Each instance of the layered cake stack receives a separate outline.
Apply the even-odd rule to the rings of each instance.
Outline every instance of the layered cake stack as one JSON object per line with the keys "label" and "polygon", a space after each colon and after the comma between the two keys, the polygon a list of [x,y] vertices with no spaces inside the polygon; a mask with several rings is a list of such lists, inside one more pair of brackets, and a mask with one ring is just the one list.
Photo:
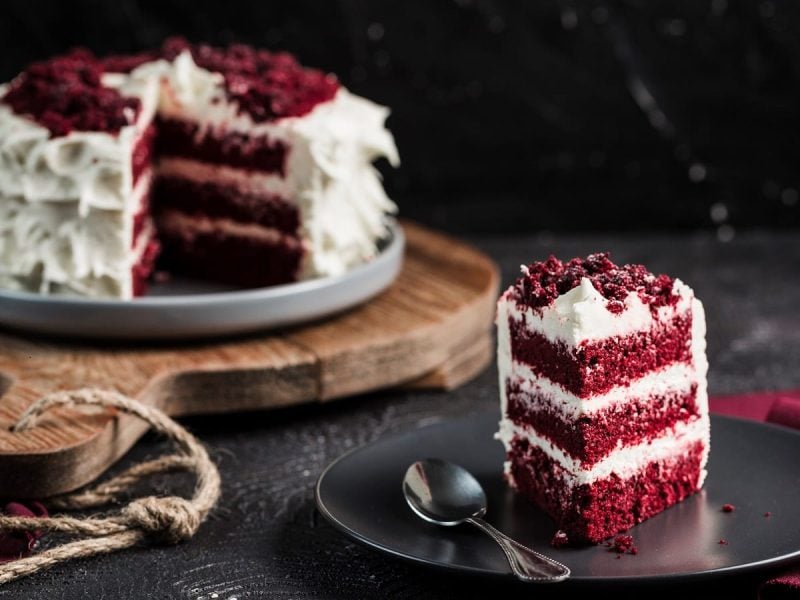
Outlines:
{"label": "layered cake stack", "polygon": [[551,515],[573,542],[599,542],[656,514],[698,490],[703,484],[709,447],[709,423],[706,386],[705,323],[703,308],[689,287],[677,279],[654,275],[640,265],[616,266],[605,253],[563,263],[554,257],[523,268],[523,275],[502,296],[497,306],[498,356],[502,412],[499,435],[507,451],[506,474],[508,483]]}
{"label": "layered cake stack", "polygon": [[397,154],[391,134],[383,127],[388,110],[346,91],[332,75],[301,67],[293,57],[240,45],[218,48],[172,39],[156,52],[99,59],[84,50],[35,64],[0,89],[0,287],[48,293],[127,298],[142,294],[157,259],[168,269],[243,286],[262,286],[340,273],[375,256],[379,241],[387,235],[388,215],[395,211],[371,162],[382,156],[397,165]]}

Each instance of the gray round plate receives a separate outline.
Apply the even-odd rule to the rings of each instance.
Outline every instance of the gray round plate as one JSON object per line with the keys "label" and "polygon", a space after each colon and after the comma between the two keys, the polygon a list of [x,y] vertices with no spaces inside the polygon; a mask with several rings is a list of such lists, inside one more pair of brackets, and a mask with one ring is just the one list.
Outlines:
{"label": "gray round plate", "polygon": [[355,267],[343,275],[257,289],[232,289],[209,283],[176,279],[166,284],[154,285],[147,296],[128,301],[49,296],[0,290],[0,326],[48,335],[115,340],[184,339],[237,334],[292,325],[328,316],[364,302],[387,288],[397,276],[402,266],[405,239],[400,225],[393,225],[389,238],[382,247],[381,253],[372,261]]}
{"label": "gray round plate", "polygon": [[[511,537],[571,567],[573,581],[599,583],[672,581],[711,577],[780,565],[800,558],[800,512],[796,507],[800,492],[800,472],[796,458],[800,455],[800,433],[786,428],[712,415],[712,446],[708,477],[703,491],[630,530],[640,553],[619,556],[604,546],[556,549],[548,545],[557,527],[551,519],[507,487],[502,478],[503,450],[493,438],[499,416],[495,411],[463,418],[380,440],[341,457],[326,469],[317,483],[316,500],[321,513],[338,528],[359,541],[396,556],[439,567],[473,573],[512,576],[501,550],[491,539],[468,526],[445,528],[425,523],[413,514],[402,497],[401,482],[409,463],[432,456],[459,463],[473,472],[488,492],[489,508],[487,520]],[[736,506],[735,512],[723,513],[720,507],[728,502]]]}

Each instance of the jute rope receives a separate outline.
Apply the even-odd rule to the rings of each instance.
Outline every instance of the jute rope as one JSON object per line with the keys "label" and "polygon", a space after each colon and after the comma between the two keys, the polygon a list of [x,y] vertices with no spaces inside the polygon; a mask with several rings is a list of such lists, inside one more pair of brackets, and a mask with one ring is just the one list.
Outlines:
{"label": "jute rope", "polygon": [[220,478],[218,470],[199,441],[186,430],[159,410],[142,404],[116,392],[93,389],[48,394],[29,407],[19,419],[13,429],[19,431],[29,428],[37,417],[52,407],[68,405],[90,405],[113,408],[138,417],[150,424],[152,428],[171,439],[180,452],[133,466],[121,474],[92,488],[52,499],[48,505],[58,510],[96,509],[116,500],[118,494],[128,491],[141,479],[153,474],[179,470],[192,471],[196,477],[196,485],[191,500],[173,496],[140,498],[123,507],[118,514],[105,517],[79,518],[66,515],[47,517],[22,517],[0,516],[0,530],[13,532],[38,531],[60,532],[89,538],[63,544],[36,554],[0,565],[0,585],[62,562],[125,549],[149,539],[163,543],[174,544],[192,537],[216,503],[220,494]]}

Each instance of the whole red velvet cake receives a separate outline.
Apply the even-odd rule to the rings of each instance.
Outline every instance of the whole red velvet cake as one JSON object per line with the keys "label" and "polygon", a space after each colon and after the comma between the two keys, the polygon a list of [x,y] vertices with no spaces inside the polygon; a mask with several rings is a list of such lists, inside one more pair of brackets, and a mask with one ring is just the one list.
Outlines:
{"label": "whole red velvet cake", "polygon": [[398,163],[392,135],[383,127],[388,110],[346,91],[332,75],[302,67],[292,56],[234,44],[222,49],[171,38],[158,50],[137,55],[97,58],[84,49],[32,65],[6,86],[0,86],[0,287],[48,293],[128,298],[141,294],[158,258],[168,269],[243,286],[261,286],[341,273],[375,255],[395,207],[384,192],[372,162],[381,156]]}
{"label": "whole red velvet cake", "polygon": [[550,514],[572,542],[599,542],[658,513],[698,490],[703,484],[709,447],[709,422],[707,401],[704,310],[690,288],[677,279],[654,275],[641,265],[615,265],[605,253],[563,262],[554,257],[523,268],[523,274],[500,298],[497,311],[498,353],[502,416],[498,435],[507,451],[506,477],[510,485]]}

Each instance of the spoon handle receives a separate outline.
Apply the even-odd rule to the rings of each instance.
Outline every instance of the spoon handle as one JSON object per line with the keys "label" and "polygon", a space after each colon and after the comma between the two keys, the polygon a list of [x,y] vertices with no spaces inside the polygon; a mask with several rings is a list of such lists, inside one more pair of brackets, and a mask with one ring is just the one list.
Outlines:
{"label": "spoon handle", "polygon": [[495,540],[500,546],[506,556],[514,574],[521,580],[543,582],[556,582],[564,580],[571,574],[568,567],[533,550],[515,541],[496,529],[485,521],[476,517],[471,517],[465,521],[479,528]]}

